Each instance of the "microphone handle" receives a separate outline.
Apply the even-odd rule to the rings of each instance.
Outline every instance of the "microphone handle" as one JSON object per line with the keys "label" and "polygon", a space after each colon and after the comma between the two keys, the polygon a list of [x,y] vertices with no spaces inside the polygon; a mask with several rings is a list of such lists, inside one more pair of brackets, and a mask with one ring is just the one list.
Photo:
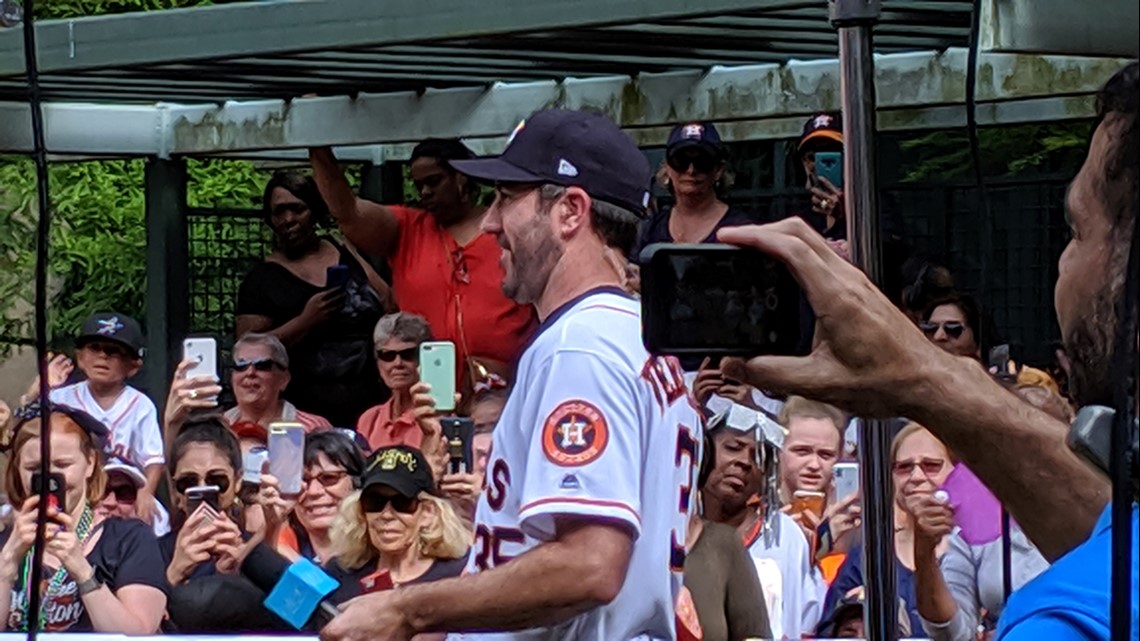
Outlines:
{"label": "microphone handle", "polygon": [[322,600],[319,604],[317,612],[315,616],[321,623],[321,627],[329,622],[337,616],[340,612],[339,608],[326,600]]}

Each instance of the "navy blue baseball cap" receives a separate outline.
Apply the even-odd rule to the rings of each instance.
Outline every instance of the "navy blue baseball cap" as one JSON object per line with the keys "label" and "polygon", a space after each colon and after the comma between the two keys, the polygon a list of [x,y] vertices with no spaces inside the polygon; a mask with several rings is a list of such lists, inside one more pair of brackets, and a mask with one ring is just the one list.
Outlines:
{"label": "navy blue baseball cap", "polygon": [[450,161],[450,165],[459,172],[480,181],[494,183],[538,183],[580,187],[595,199],[621,207],[644,218],[648,206],[652,176],[650,165],[634,141],[607,117],[596,113],[559,109],[539,111],[518,124],[510,137],[503,153],[495,158]]}
{"label": "navy blue baseball cap", "polygon": [[80,347],[95,341],[108,341],[117,343],[124,346],[137,358],[142,358],[144,351],[144,340],[141,328],[137,321],[123,314],[111,312],[93,314],[84,321],[81,331],[75,340],[76,347]]}
{"label": "navy blue baseball cap", "polygon": [[701,148],[719,158],[724,155],[724,148],[718,131],[712,123],[694,122],[676,126],[670,133],[667,144],[666,152],[668,156],[687,148]]}
{"label": "navy blue baseball cap", "polygon": [[842,130],[842,121],[838,114],[821,113],[812,116],[805,123],[801,137],[798,144],[798,151],[802,153],[813,146],[823,145],[828,146],[842,146],[843,141]]}

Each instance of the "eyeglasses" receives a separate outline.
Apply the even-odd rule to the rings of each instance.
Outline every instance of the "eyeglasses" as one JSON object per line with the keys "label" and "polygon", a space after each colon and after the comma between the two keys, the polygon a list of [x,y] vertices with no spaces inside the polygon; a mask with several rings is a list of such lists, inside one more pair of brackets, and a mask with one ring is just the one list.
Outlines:
{"label": "eyeglasses", "polygon": [[131,504],[136,503],[138,490],[133,484],[122,484],[108,487],[105,497],[113,494],[118,503]]}
{"label": "eyeglasses", "polygon": [[920,468],[923,474],[928,477],[938,474],[944,467],[947,462],[943,459],[922,459],[918,461],[913,460],[899,461],[893,464],[892,469],[894,474],[900,476],[908,476],[912,475],[916,467]]}
{"label": "eyeglasses", "polygon": [[309,476],[303,476],[301,486],[303,490],[307,489],[314,480],[318,482],[320,486],[327,489],[332,487],[349,475],[344,471],[325,471],[323,472]]}
{"label": "eyeglasses", "polygon": [[413,347],[400,350],[376,350],[376,357],[383,362],[393,362],[397,357],[407,362],[418,362],[418,347]]}
{"label": "eyeglasses", "polygon": [[231,480],[226,474],[219,472],[211,472],[202,477],[193,474],[181,475],[175,478],[173,483],[175,491],[181,495],[185,495],[188,490],[197,486],[214,486],[218,487],[220,493],[225,493],[230,488]]}
{"label": "eyeglasses", "polygon": [[284,370],[286,368],[272,359],[265,358],[251,360],[241,359],[236,359],[233,364],[234,371],[239,372],[244,372],[251,367],[257,371],[262,372],[269,372],[277,368]]}
{"label": "eyeglasses", "polygon": [[402,495],[387,496],[374,491],[361,494],[360,502],[363,513],[370,514],[382,512],[387,505],[391,504],[393,510],[398,513],[405,514],[415,513],[419,506],[419,499]]}
{"label": "eyeglasses", "polygon": [[667,157],[667,164],[676,171],[681,172],[687,171],[690,166],[693,166],[697,173],[709,173],[717,166],[718,162],[717,158],[713,156],[705,154],[687,154],[680,153]]}
{"label": "eyeglasses", "polygon": [[919,324],[920,328],[927,337],[933,337],[937,332],[940,327],[946,335],[952,339],[956,339],[962,336],[966,327],[962,322],[953,321],[942,323],[938,323],[925,321]]}

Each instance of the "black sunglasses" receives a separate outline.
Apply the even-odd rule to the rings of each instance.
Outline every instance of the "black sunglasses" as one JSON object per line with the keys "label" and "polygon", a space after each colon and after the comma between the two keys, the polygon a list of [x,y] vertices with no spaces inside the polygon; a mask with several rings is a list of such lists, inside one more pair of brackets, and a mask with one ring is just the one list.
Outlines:
{"label": "black sunglasses", "polygon": [[965,329],[965,325],[961,322],[953,321],[943,323],[939,323],[924,321],[919,326],[923,333],[932,338],[937,332],[940,326],[949,338],[956,339],[961,337]]}
{"label": "black sunglasses", "polygon": [[219,493],[225,493],[230,487],[231,482],[229,477],[223,473],[217,472],[207,473],[204,478],[193,474],[181,475],[174,479],[173,485],[176,492],[181,495],[185,495],[188,490],[194,487],[201,486],[217,486]]}
{"label": "black sunglasses", "polygon": [[252,360],[236,359],[233,364],[234,371],[240,372],[244,372],[251,367],[257,371],[262,372],[269,372],[276,368],[285,369],[284,367],[272,359],[266,358],[261,358]]}
{"label": "black sunglasses", "polygon": [[418,347],[413,347],[400,350],[376,350],[376,357],[383,362],[392,362],[398,357],[403,360],[409,362],[418,362]]}
{"label": "black sunglasses", "polygon": [[419,498],[400,495],[389,496],[374,492],[366,492],[361,495],[360,500],[361,507],[364,513],[369,514],[382,512],[389,503],[395,512],[403,514],[412,514],[419,508]]}
{"label": "black sunglasses", "polygon": [[667,164],[676,171],[681,172],[687,171],[690,166],[693,166],[698,173],[708,173],[715,169],[718,163],[718,159],[713,156],[705,154],[687,154],[679,153],[667,158]]}
{"label": "black sunglasses", "polygon": [[134,504],[137,500],[138,488],[132,484],[124,484],[109,486],[105,495],[114,495],[117,502],[127,504]]}

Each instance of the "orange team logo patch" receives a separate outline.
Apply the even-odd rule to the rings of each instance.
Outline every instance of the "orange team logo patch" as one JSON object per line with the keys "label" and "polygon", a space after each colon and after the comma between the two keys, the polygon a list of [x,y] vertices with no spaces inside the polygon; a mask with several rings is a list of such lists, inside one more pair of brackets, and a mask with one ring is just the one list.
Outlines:
{"label": "orange team logo patch", "polygon": [[558,465],[565,466],[581,466],[596,460],[604,451],[608,442],[608,425],[600,410],[588,402],[578,400],[564,401],[554,409],[545,421],[542,437],[543,450],[550,461]]}

